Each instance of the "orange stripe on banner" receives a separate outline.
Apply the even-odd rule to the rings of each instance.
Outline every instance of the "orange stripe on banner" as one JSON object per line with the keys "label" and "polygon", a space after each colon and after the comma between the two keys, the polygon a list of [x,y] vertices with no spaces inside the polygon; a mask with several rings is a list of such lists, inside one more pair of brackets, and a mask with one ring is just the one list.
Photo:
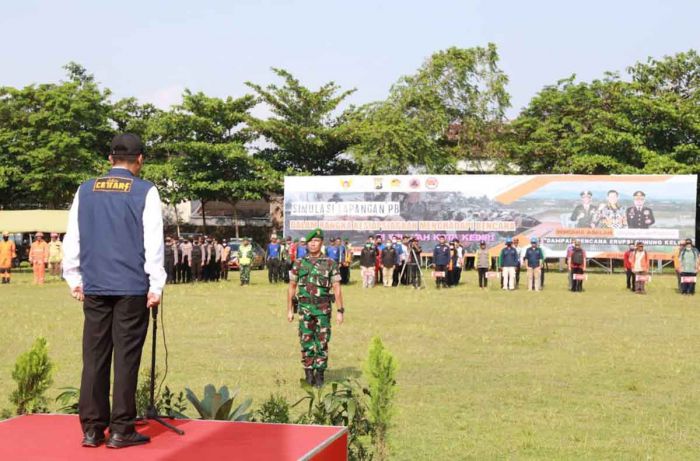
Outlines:
{"label": "orange stripe on banner", "polygon": [[504,204],[509,204],[520,198],[533,192],[553,182],[576,182],[580,181],[595,182],[603,182],[612,181],[624,183],[633,182],[664,182],[673,177],[669,175],[661,175],[637,176],[633,175],[615,176],[564,175],[548,175],[546,176],[537,176],[532,178],[526,182],[517,186],[495,197],[496,200]]}

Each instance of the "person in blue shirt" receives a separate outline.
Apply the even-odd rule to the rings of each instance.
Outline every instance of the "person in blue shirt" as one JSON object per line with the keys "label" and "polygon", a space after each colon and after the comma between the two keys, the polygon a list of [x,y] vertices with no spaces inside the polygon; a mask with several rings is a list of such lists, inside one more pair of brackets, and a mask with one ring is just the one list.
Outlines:
{"label": "person in blue shirt", "polygon": [[298,244],[296,248],[296,259],[301,259],[306,256],[307,252],[307,249],[305,237],[301,237]]}
{"label": "person in blue shirt", "polygon": [[266,249],[266,263],[268,270],[268,275],[269,283],[276,283],[280,281],[280,252],[281,248],[276,236],[273,233],[271,240]]}
{"label": "person in blue shirt", "polygon": [[515,288],[516,269],[519,264],[519,258],[517,250],[513,246],[513,241],[511,237],[507,237],[505,244],[506,246],[501,251],[499,258],[499,265],[501,269],[503,280],[503,289],[514,290]]}
{"label": "person in blue shirt", "polygon": [[436,272],[443,274],[439,276],[436,275],[436,284],[437,288],[448,287],[446,276],[447,267],[450,262],[451,251],[449,246],[446,243],[444,235],[438,235],[438,242],[433,251],[433,264]]}
{"label": "person in blue shirt", "polygon": [[524,262],[527,272],[527,281],[528,291],[532,291],[534,287],[534,291],[541,291],[541,272],[544,259],[544,255],[541,248],[538,245],[538,239],[534,237],[531,240],[531,246],[525,251]]}
{"label": "person in blue shirt", "polygon": [[331,259],[337,263],[340,261],[338,261],[339,253],[339,249],[334,240],[331,240],[326,248],[326,256]]}

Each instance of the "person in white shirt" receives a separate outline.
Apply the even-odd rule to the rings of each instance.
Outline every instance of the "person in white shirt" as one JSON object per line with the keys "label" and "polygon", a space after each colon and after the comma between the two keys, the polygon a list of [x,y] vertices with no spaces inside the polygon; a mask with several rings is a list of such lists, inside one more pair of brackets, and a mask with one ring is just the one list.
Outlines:
{"label": "person in white shirt", "polygon": [[[148,327],[149,309],[156,309],[160,303],[165,282],[162,207],[158,191],[153,184],[138,177],[144,162],[143,147],[139,138],[131,134],[121,134],[113,139],[109,158],[113,168],[104,176],[86,181],[79,187],[70,210],[68,228],[64,240],[63,274],[75,299],[83,302],[84,321],[83,336],[83,365],[80,394],[79,415],[83,433],[82,446],[95,447],[105,442],[105,429],[109,426],[110,436],[105,445],[111,448],[121,448],[148,443],[151,439],[135,431],[137,381],[143,345]],[[109,386],[113,358],[114,366],[114,386]],[[113,396],[110,412],[110,388]]]}

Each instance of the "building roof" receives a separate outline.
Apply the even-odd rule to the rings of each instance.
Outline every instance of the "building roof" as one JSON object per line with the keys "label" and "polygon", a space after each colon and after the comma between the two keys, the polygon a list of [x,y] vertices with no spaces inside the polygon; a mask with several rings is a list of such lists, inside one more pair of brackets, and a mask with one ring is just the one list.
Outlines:
{"label": "building roof", "polygon": [[34,210],[8,211],[0,210],[0,232],[4,231],[13,232],[34,232],[38,231],[64,233],[66,232],[68,221],[68,210]]}

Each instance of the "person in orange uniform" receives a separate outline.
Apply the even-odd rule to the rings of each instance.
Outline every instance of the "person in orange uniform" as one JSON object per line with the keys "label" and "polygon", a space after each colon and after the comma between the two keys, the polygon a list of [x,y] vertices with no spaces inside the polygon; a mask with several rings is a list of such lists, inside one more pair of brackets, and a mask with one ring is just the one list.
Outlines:
{"label": "person in orange uniform", "polygon": [[49,251],[48,244],[43,239],[43,233],[38,231],[35,235],[35,241],[32,243],[29,254],[29,262],[33,269],[34,279],[34,284],[43,284],[45,276],[45,268],[48,261]]}
{"label": "person in orange uniform", "polygon": [[4,231],[2,235],[2,239],[0,242],[0,275],[2,280],[2,284],[10,283],[10,273],[13,259],[16,257],[16,247],[14,241],[9,239],[9,232]]}

